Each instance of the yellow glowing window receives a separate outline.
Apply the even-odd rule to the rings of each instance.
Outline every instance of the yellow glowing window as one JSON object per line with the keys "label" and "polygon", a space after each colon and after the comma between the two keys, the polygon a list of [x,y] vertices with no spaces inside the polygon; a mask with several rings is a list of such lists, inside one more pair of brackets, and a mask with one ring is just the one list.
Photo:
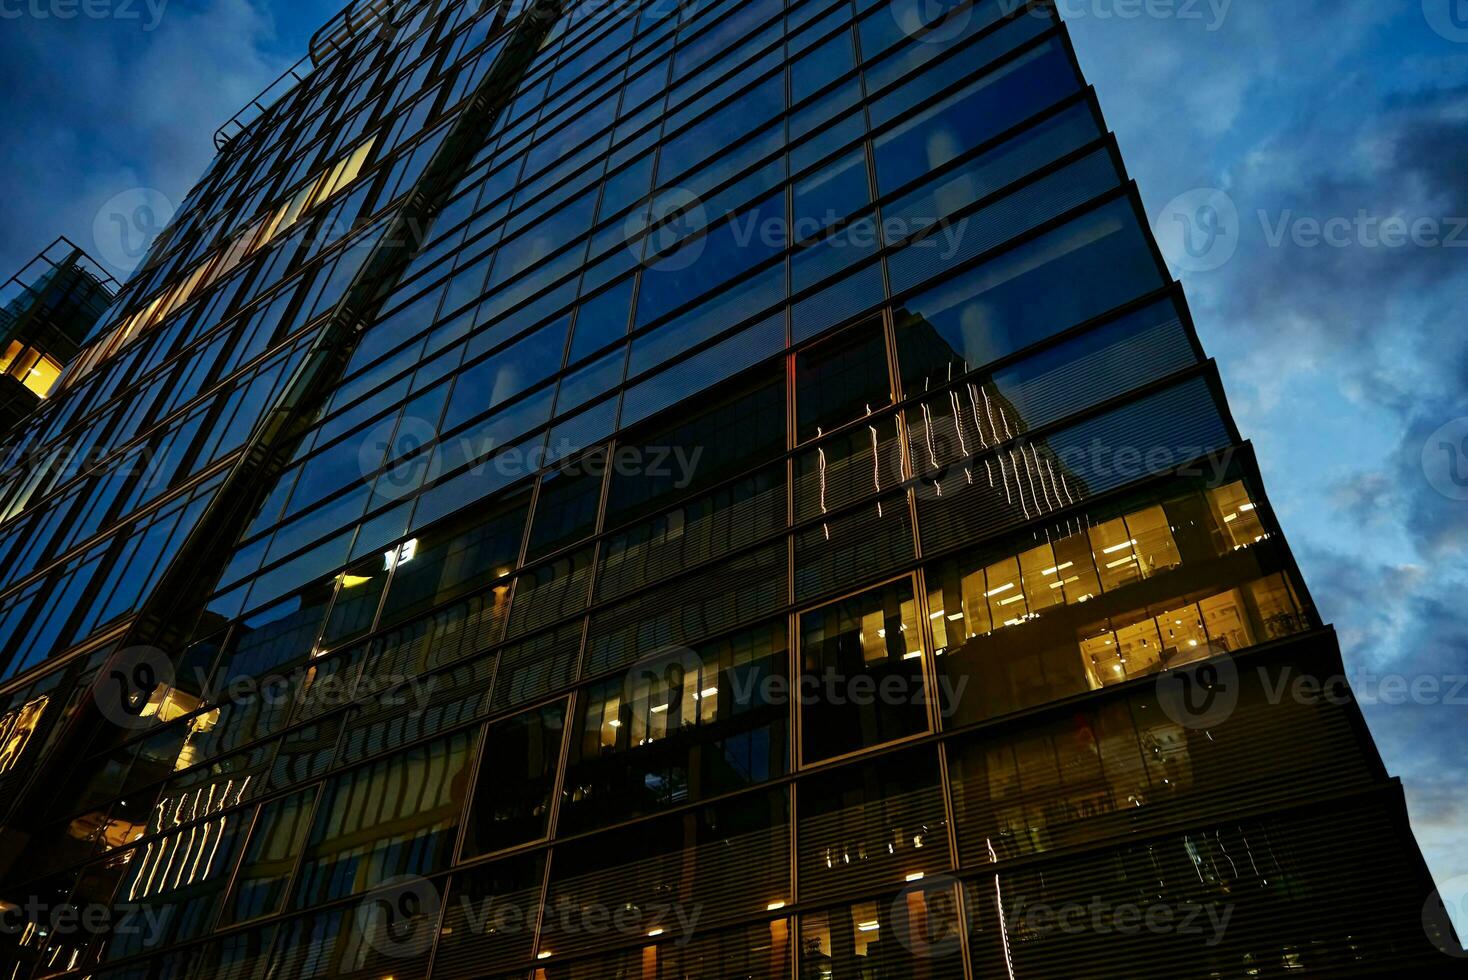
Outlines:
{"label": "yellow glowing window", "polygon": [[327,199],[354,181],[360,172],[375,143],[375,136],[366,140],[347,155],[341,158],[337,163],[319,183],[312,204],[318,203]]}
{"label": "yellow glowing window", "polygon": [[41,696],[10,712],[0,722],[0,753],[0,773],[5,773],[14,768],[21,758],[34,732],[49,701],[49,696]]}
{"label": "yellow glowing window", "polygon": [[[124,320],[106,343],[106,351],[98,360],[107,358],[135,334],[140,334],[183,306],[196,291],[209,285],[234,268],[243,258],[261,248],[294,225],[303,213],[355,181],[368,159],[375,144],[375,136],[365,140],[315,179],[307,182],[292,198],[240,234],[215,260],[207,259],[196,268],[192,274],[159,293],[148,307]],[[90,360],[77,370],[68,385],[85,376],[95,366]],[[46,390],[56,378],[50,375]]]}
{"label": "yellow glowing window", "polygon": [[44,399],[61,373],[61,364],[49,356],[42,355],[28,371],[22,381],[25,387]]}
{"label": "yellow glowing window", "polygon": [[3,355],[0,355],[0,373],[5,373],[23,349],[23,345],[18,341],[11,341]]}

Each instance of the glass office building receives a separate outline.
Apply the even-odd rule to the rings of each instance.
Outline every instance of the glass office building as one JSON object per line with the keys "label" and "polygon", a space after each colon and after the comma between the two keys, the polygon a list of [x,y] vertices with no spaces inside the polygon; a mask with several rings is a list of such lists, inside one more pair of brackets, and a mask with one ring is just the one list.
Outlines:
{"label": "glass office building", "polygon": [[565,5],[428,1],[356,3],[319,32],[305,61],[218,133],[219,155],[43,406],[0,446],[0,798],[0,937],[9,977],[626,978],[1222,978],[1447,974],[1447,927],[1422,918],[1432,884],[1407,825],[1405,806],[1349,696],[1279,697],[1278,677],[1340,675],[1338,643],[1317,614],[1092,93],[1052,10],[993,0],[932,6],[876,0],[569,1]]}

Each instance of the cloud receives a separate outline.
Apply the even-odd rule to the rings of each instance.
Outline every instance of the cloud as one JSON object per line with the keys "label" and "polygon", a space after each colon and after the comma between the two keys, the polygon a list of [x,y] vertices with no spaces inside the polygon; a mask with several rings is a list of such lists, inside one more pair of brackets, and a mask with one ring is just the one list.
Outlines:
{"label": "cloud", "polygon": [[[0,92],[8,133],[0,243],[0,267],[9,275],[60,233],[92,252],[109,250],[94,240],[93,225],[100,208],[115,195],[138,188],[154,188],[174,203],[181,201],[213,155],[212,133],[304,52],[308,13],[319,23],[339,5],[339,0],[296,2],[279,18],[260,0],[170,0],[151,31],[146,4],[116,5],[142,13],[137,19],[25,17],[5,20],[0,28]],[[107,260],[115,273],[121,272],[115,247]]]}

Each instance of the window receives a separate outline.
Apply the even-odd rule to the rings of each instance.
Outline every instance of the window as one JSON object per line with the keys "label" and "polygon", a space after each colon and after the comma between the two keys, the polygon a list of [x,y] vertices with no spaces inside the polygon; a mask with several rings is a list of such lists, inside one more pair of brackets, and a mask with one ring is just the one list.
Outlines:
{"label": "window", "polygon": [[866,416],[891,403],[891,387],[887,365],[886,345],[881,320],[877,318],[806,349],[795,356],[795,372],[797,424],[797,440],[802,442],[843,424]]}
{"label": "window", "polygon": [[694,810],[556,845],[546,903],[551,907],[630,909],[642,918],[624,919],[621,928],[604,932],[562,929],[556,924],[542,935],[540,954],[553,960],[620,939],[634,929],[644,935],[660,927],[671,933],[678,927],[669,903],[676,902],[685,910],[699,909],[698,930],[711,929],[733,920],[764,914],[773,905],[790,901],[790,839],[788,790],[776,789],[741,796]]}
{"label": "window", "polygon": [[905,579],[800,615],[803,759],[809,763],[866,748],[928,730],[927,699],[923,681],[923,646],[911,581]]}
{"label": "window", "polygon": [[[1309,628],[1284,575],[1257,576],[1272,566],[1251,561],[1227,566],[1218,560],[1232,553],[1216,543],[1201,551],[1189,542],[1188,514],[1202,513],[1204,494],[1195,492],[1170,498],[1164,505],[1134,503],[1120,515],[1080,528],[1070,521],[1019,551],[953,559],[927,571],[929,614],[943,676],[944,715],[960,725],[1135,678]],[[1181,595],[1169,589],[1170,573],[1184,567],[1183,545],[1188,547],[1190,567],[1209,562],[1214,570],[1206,579],[1195,574],[1181,581],[1208,582],[1213,586]],[[1232,579],[1239,587],[1219,589]]]}
{"label": "window", "polygon": [[1242,482],[1234,482],[1208,492],[1210,508],[1215,519],[1215,526],[1221,529],[1225,545],[1230,549],[1246,548],[1265,539],[1269,536],[1262,523],[1257,506]]}
{"label": "window", "polygon": [[[891,192],[954,159],[966,151],[1080,89],[1073,70],[1059,42],[1047,42],[970,83],[933,106],[911,115],[873,141],[879,189],[883,193]],[[882,100],[894,106],[913,103],[936,78],[951,77],[949,68],[919,76]]]}
{"label": "window", "polygon": [[548,830],[551,800],[565,729],[566,704],[563,700],[491,725],[487,735],[464,847],[464,857],[471,857],[544,837]]}
{"label": "window", "polygon": [[944,377],[966,373],[1161,286],[1164,282],[1128,201],[1119,199],[904,302],[897,316],[897,345],[906,391],[922,391],[925,376]]}
{"label": "window", "polygon": [[[650,323],[685,302],[693,299],[753,268],[766,258],[778,254],[787,244],[784,233],[784,193],[757,203],[704,235],[683,242],[678,248],[657,257],[649,256],[642,277],[635,322],[639,327]],[[661,240],[669,237],[669,226],[663,226],[662,232],[653,232],[648,239],[650,251]]]}
{"label": "window", "polygon": [[320,640],[320,648],[325,650],[364,635],[374,624],[382,595],[391,571],[391,566],[380,553],[350,566],[339,575],[337,593]]}
{"label": "window", "polygon": [[383,623],[397,623],[479,587],[487,587],[498,578],[508,575],[517,561],[529,504],[528,493],[520,492],[484,508],[472,508],[402,544],[377,556],[377,561],[393,573],[382,615]]}
{"label": "window", "polygon": [[[535,914],[541,903],[541,890],[545,874],[545,855],[534,854],[514,857],[456,873],[452,878],[443,913],[444,920],[434,955],[434,974],[446,976],[501,976],[533,962]],[[490,910],[488,921],[481,913]]]}
{"label": "window", "polygon": [[18,764],[38,727],[49,701],[49,696],[43,695],[28,701],[22,705],[7,712],[0,719],[0,774],[9,772]]}
{"label": "window", "polygon": [[449,865],[465,795],[474,739],[469,733],[459,733],[335,777],[324,788],[304,854],[295,893],[295,907],[305,907],[367,891],[379,883],[399,875],[426,875]]}
{"label": "window", "polygon": [[932,747],[919,747],[888,755],[855,768],[844,768],[815,776],[800,784],[797,861],[802,901],[809,902],[903,886],[908,882],[951,869],[947,843],[947,825],[938,756]]}
{"label": "window", "polygon": [[442,431],[448,431],[516,395],[556,372],[561,364],[567,333],[567,323],[564,318],[538,330],[485,360],[463,371],[458,375],[441,425]]}
{"label": "window", "polygon": [[597,450],[565,469],[549,472],[542,477],[527,549],[527,560],[535,560],[551,552],[581,540],[595,530],[606,468],[606,450]]}
{"label": "window", "polygon": [[787,770],[789,717],[784,694],[788,690],[789,658],[784,622],[776,622],[674,655],[649,658],[633,666],[626,675],[588,688],[582,695],[569,760],[559,828],[562,833],[578,831],[754,785],[782,775]]}
{"label": "window", "polygon": [[786,440],[784,371],[761,370],[720,390],[707,391],[699,400],[699,406],[671,422],[657,421],[657,426],[630,433],[619,448],[619,455],[631,451],[631,458],[650,464],[637,468],[613,466],[606,519],[608,528],[662,509],[679,497],[734,476],[784,452]]}
{"label": "window", "polygon": [[224,924],[241,922],[281,910],[299,853],[309,828],[316,789],[312,789],[264,804],[260,809],[251,838],[240,865],[232,897],[223,914]]}
{"label": "window", "polygon": [[222,658],[215,687],[219,690],[232,679],[261,675],[278,666],[307,657],[313,651],[336,586],[336,578],[331,578],[244,620],[234,629]]}
{"label": "window", "polygon": [[33,348],[25,347],[20,341],[11,341],[4,354],[0,356],[0,372],[20,380],[25,387],[40,397],[45,398],[62,371],[62,365],[54,358]]}
{"label": "window", "polygon": [[633,279],[627,278],[617,285],[581,303],[576,315],[575,329],[568,360],[573,363],[613,342],[626,336],[631,302]]}
{"label": "window", "polygon": [[964,976],[962,946],[963,917],[960,912],[956,885],[949,883],[924,885],[920,880],[900,893],[889,893],[862,902],[809,913],[801,917],[800,977],[805,980],[833,977],[868,977],[875,978],[922,977],[928,980],[959,980]]}

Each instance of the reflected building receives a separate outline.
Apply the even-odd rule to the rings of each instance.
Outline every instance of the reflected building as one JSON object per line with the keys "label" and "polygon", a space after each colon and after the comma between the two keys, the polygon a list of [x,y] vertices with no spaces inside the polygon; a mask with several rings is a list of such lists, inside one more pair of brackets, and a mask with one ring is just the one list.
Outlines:
{"label": "reflected building", "polygon": [[[23,925],[0,936],[11,977],[233,977],[892,980],[1451,975],[1450,929],[1422,919],[1432,888],[1402,801],[1351,697],[1279,698],[1280,677],[1341,675],[1340,646],[1315,607],[1098,106],[1052,11],[990,0],[934,5],[921,20],[909,5],[825,0],[540,5],[404,0],[353,4],[319,32],[306,58],[218,133],[219,155],[42,405],[0,448],[0,912]],[[96,928],[58,928],[52,912],[90,910]]]}

